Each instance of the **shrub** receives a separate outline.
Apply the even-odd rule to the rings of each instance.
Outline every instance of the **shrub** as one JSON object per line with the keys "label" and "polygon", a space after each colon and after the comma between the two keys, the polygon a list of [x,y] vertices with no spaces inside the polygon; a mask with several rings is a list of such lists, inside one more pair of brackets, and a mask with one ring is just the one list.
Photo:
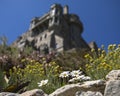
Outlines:
{"label": "shrub", "polygon": [[7,85],[7,83],[5,79],[4,80],[5,74],[4,73],[0,68],[0,91],[4,89],[2,88],[5,88]]}
{"label": "shrub", "polygon": [[44,90],[46,93],[50,93],[54,91],[56,89],[61,86],[58,82],[59,82],[59,73],[61,72],[61,68],[53,61],[52,61],[48,63],[46,62],[45,58],[42,58],[42,63],[38,62],[38,61],[26,58],[27,59],[23,59],[22,58],[21,63],[25,63],[25,65],[26,63],[25,68],[21,69],[23,68],[15,67],[13,68],[13,72],[9,72],[11,73],[11,78],[9,82],[10,85],[11,83],[11,85],[15,83],[16,82],[23,82],[23,81],[25,82],[30,81],[30,84],[25,88],[28,90],[35,89],[33,88],[38,88],[38,84],[37,83],[43,80],[48,79],[49,82],[48,83],[46,86],[46,87],[41,86],[40,88]]}
{"label": "shrub", "polygon": [[108,46],[108,50],[107,52],[103,49],[105,48],[98,49],[98,50],[97,54],[94,49],[91,50],[91,54],[86,54],[85,56],[87,64],[86,65],[86,71],[85,69],[86,74],[92,78],[93,79],[98,79],[105,78],[106,74],[108,74],[108,72],[114,69],[114,70],[116,69],[120,69],[120,45],[116,46],[116,44],[112,44]]}

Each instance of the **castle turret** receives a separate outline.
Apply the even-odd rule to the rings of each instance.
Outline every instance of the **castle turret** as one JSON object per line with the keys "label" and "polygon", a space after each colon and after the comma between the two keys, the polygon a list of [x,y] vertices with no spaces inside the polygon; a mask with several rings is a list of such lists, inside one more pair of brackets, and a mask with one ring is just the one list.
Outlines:
{"label": "castle turret", "polygon": [[60,24],[63,13],[63,9],[60,4],[55,4],[51,6],[50,13],[49,24],[49,28],[54,27],[58,27]]}
{"label": "castle turret", "polygon": [[65,5],[63,9],[63,14],[69,14],[69,9],[68,5]]}

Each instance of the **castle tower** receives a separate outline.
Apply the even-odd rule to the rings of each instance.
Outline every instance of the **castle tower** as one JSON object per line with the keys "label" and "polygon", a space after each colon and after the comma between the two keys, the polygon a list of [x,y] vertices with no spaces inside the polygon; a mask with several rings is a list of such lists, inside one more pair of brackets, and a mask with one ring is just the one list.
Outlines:
{"label": "castle tower", "polygon": [[30,27],[28,31],[21,36],[20,37],[17,41],[15,41],[13,45],[16,46],[21,49],[24,49],[25,46],[30,46],[34,48],[35,50],[39,50],[40,51],[46,49],[44,48],[48,48],[50,52],[50,50],[63,51],[68,50],[74,48],[89,48],[88,44],[85,41],[82,37],[81,35],[83,31],[83,26],[79,18],[76,14],[71,14],[69,13],[69,9],[67,5],[63,7],[59,4],[53,4],[50,9],[50,11],[41,17],[37,17],[33,18],[30,24]]}

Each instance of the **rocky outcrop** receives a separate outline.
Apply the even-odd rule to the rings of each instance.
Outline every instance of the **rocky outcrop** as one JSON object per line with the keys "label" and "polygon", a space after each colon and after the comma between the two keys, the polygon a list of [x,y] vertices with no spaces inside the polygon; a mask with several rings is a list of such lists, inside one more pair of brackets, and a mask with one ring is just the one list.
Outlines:
{"label": "rocky outcrop", "polygon": [[20,94],[13,93],[7,92],[2,92],[1,91],[0,96],[20,96]]}
{"label": "rocky outcrop", "polygon": [[120,96],[120,80],[112,80],[108,82],[107,82],[105,90],[105,92],[104,96]]}
{"label": "rocky outcrop", "polygon": [[44,93],[41,89],[34,89],[34,90],[23,92],[25,93],[20,94],[20,96],[48,96],[48,95]]}
{"label": "rocky outcrop", "polygon": [[106,74],[106,80],[108,81],[103,80],[87,81],[82,83],[72,84],[66,85],[58,89],[52,93],[48,95],[44,93],[41,89],[36,89],[29,91],[27,91],[21,94],[17,94],[13,93],[5,92],[0,93],[0,96],[120,96],[120,70],[114,70],[110,72],[109,72],[107,76]]}
{"label": "rocky outcrop", "polygon": [[105,86],[105,81],[103,80],[97,80],[93,81],[87,81],[82,84],[72,84],[66,85],[56,90],[56,91],[49,95],[50,96],[75,96],[75,93],[78,91],[93,91],[97,92],[98,91],[102,93],[104,92]]}
{"label": "rocky outcrop", "polygon": [[106,83],[105,93],[104,96],[120,96],[120,70],[112,70],[112,71],[107,74],[109,75],[106,75],[106,79],[109,81]]}
{"label": "rocky outcrop", "polygon": [[120,80],[120,70],[113,70],[107,74],[106,77],[107,80]]}
{"label": "rocky outcrop", "polygon": [[84,84],[76,84],[66,85],[58,89],[54,92],[51,94],[49,95],[52,96],[120,96],[120,70],[112,70],[114,71],[109,72],[107,76],[106,74],[106,80],[108,81],[102,80],[89,81],[82,83]]}
{"label": "rocky outcrop", "polygon": [[86,92],[80,91],[75,93],[77,94],[74,96],[103,96],[100,92],[96,92],[88,91]]}
{"label": "rocky outcrop", "polygon": [[0,93],[0,96],[48,96],[48,95],[44,93],[41,89],[35,89],[33,90],[27,91],[21,94],[14,93],[4,92]]}

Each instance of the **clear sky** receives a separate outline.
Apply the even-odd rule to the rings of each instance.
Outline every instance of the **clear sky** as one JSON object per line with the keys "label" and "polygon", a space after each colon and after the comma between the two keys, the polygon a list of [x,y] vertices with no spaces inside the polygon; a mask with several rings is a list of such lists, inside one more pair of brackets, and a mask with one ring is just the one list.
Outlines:
{"label": "clear sky", "polygon": [[51,5],[55,3],[60,3],[62,6],[67,5],[69,6],[69,11],[70,13],[74,13],[78,15],[83,23],[84,27],[84,31],[82,35],[84,38],[86,42],[96,41],[99,47],[103,44],[106,48],[108,46],[106,45],[117,43],[115,44],[120,44],[120,0],[0,0],[0,36],[5,35],[8,39],[8,43],[11,44],[15,39],[16,41],[17,37],[28,30],[30,22],[33,17],[36,17],[44,15],[44,13],[48,12]]}

